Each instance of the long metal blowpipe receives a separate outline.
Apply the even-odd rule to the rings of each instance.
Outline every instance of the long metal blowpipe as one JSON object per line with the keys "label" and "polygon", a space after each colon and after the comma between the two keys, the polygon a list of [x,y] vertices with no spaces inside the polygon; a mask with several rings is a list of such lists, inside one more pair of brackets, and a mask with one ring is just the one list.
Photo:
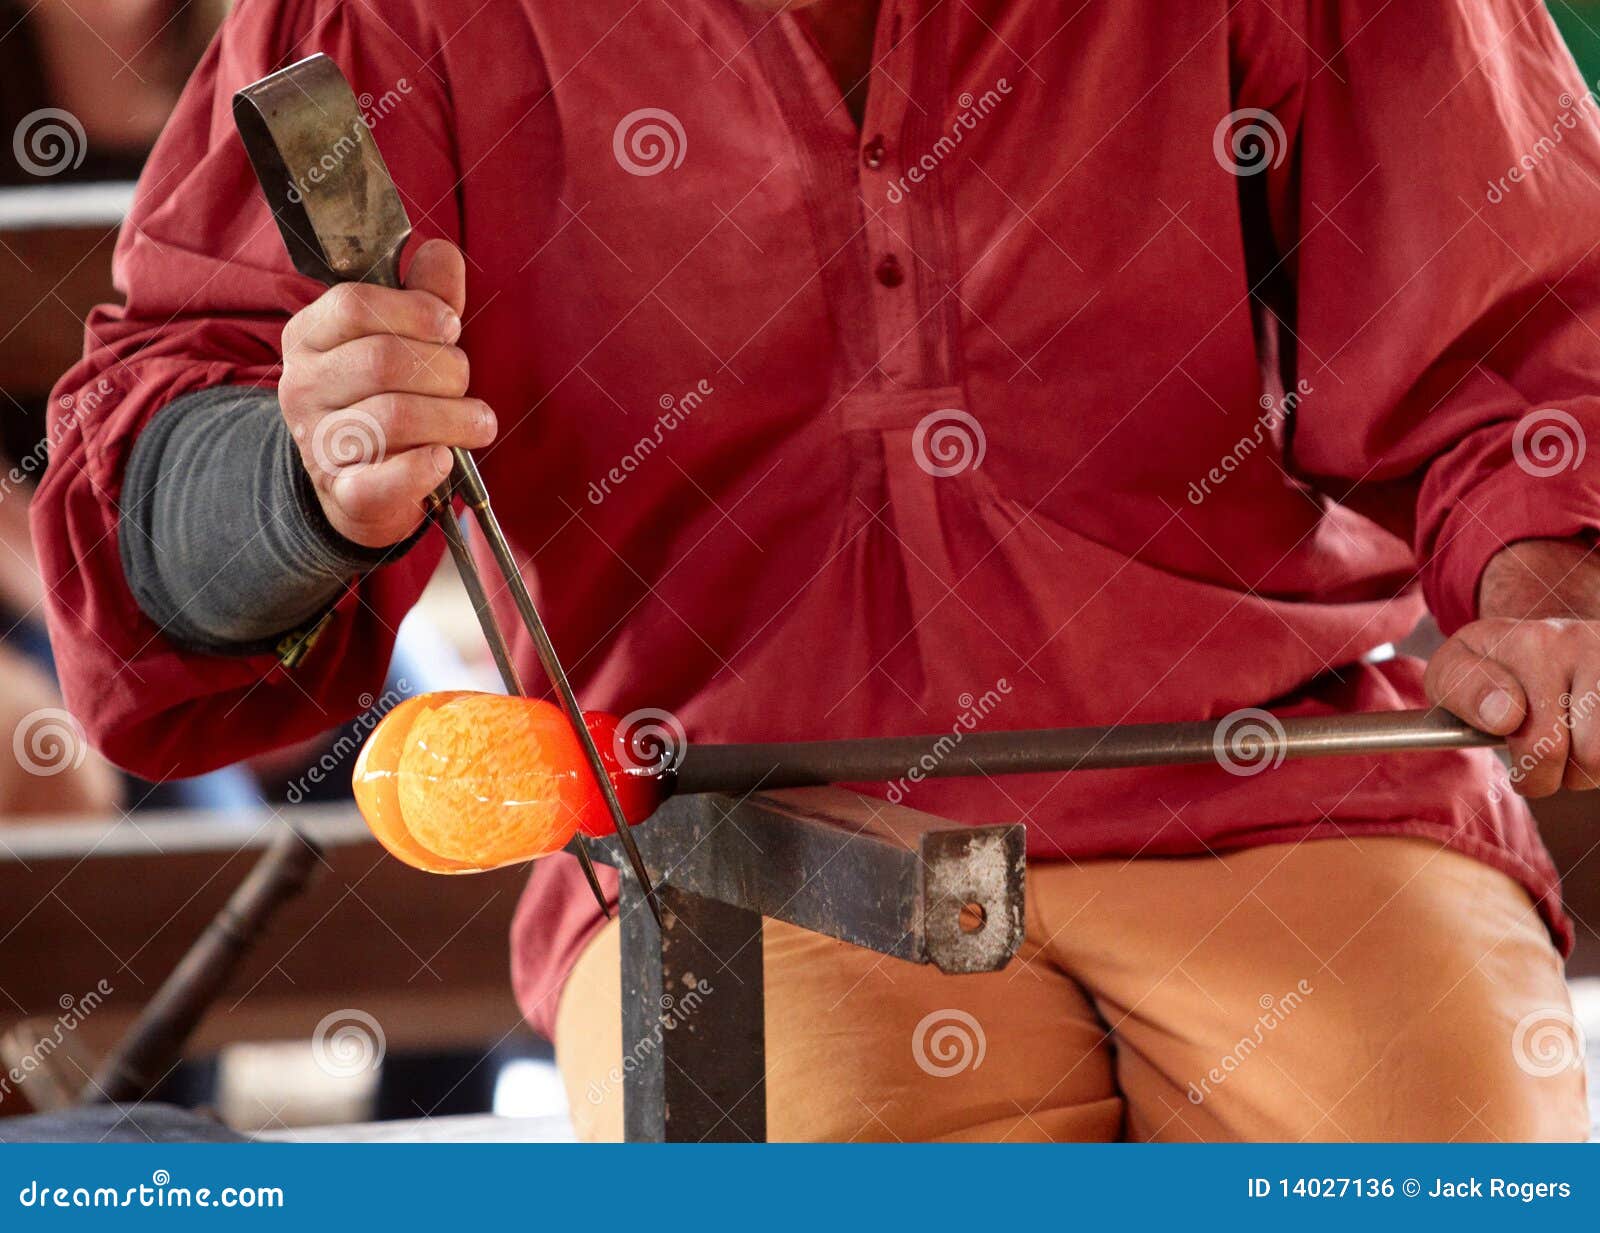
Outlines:
{"label": "long metal blowpipe", "polygon": [[671,785],[675,792],[743,792],[840,783],[902,781],[916,768],[915,778],[1060,772],[1216,762],[1243,774],[1269,770],[1285,759],[1461,749],[1502,745],[1505,739],[1482,732],[1442,710],[1405,711],[1279,719],[1264,712],[1247,711],[1213,721],[1011,731],[968,732],[954,744],[949,732],[923,736],[763,744],[689,744]]}

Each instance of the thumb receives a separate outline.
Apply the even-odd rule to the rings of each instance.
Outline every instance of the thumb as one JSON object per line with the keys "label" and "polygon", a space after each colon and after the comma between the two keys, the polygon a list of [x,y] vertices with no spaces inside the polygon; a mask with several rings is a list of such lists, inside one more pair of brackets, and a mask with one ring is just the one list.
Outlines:
{"label": "thumb", "polygon": [[417,249],[406,272],[404,283],[406,290],[421,290],[431,293],[447,303],[459,316],[465,312],[466,272],[464,256],[454,244],[442,239],[429,239]]}
{"label": "thumb", "polygon": [[1426,668],[1425,685],[1430,700],[1483,731],[1497,735],[1509,735],[1520,727],[1527,713],[1527,698],[1515,674],[1504,664],[1478,651],[1457,635],[1446,642],[1431,658]]}

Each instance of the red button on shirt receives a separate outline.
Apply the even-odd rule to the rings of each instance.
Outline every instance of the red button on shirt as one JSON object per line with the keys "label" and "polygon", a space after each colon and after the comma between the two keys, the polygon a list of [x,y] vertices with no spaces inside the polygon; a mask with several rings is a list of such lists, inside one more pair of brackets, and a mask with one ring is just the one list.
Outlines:
{"label": "red button on shirt", "polygon": [[[144,619],[121,576],[116,500],[128,447],[151,414],[180,394],[225,382],[274,383],[283,321],[322,289],[292,272],[227,116],[233,90],[310,51],[327,51],[374,102],[375,134],[419,230],[466,243],[473,391],[496,407],[503,430],[481,465],[587,707],[670,709],[694,739],[755,741],[1194,719],[1270,704],[1281,714],[1388,709],[1423,703],[1419,664],[1360,660],[1412,628],[1426,592],[1447,628],[1469,619],[1480,568],[1504,542],[1600,527],[1593,470],[1533,476],[1515,461],[1517,423],[1557,406],[1600,441],[1593,320],[1600,319],[1600,142],[1589,123],[1565,131],[1560,153],[1486,201],[1560,95],[1585,93],[1541,6],[1267,0],[1147,7],[1088,0],[1063,34],[1057,5],[884,0],[905,35],[875,69],[868,119],[922,180],[861,179],[858,139],[826,66],[793,19],[718,0],[382,5],[288,0],[235,7],[152,157],[116,262],[128,303],[93,318],[87,357],[59,386],[50,467],[33,507],[66,699],[114,760],[147,774],[194,773],[346,719],[379,687],[396,627],[440,557],[437,537],[361,582],[292,679],[269,660],[184,653]],[[1033,859],[1185,854],[1326,835],[1415,834],[1452,844],[1522,880],[1565,942],[1553,871],[1521,803],[1488,791],[1495,759],[1484,751],[1308,761],[1247,775],[1212,766],[896,784],[908,805],[970,822],[1027,821]],[[562,975],[598,917],[571,860],[540,863],[518,923],[515,973],[525,1009],[547,1028]],[[873,262],[892,245],[919,270],[893,297],[872,286]],[[1255,328],[1250,288],[1294,310],[1294,333]],[[626,141],[649,108],[662,149]],[[1287,434],[1278,374],[1302,382]],[[1232,140],[1254,116],[1258,143]]]}

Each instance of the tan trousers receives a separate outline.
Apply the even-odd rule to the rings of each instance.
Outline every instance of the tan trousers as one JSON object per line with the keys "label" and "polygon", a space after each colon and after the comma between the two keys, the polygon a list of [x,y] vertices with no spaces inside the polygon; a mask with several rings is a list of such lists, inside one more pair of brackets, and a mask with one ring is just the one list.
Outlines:
{"label": "tan trousers", "polygon": [[[1572,1140],[1587,1136],[1585,1077],[1560,961],[1529,898],[1511,879],[1469,858],[1418,839],[1325,839],[1196,858],[1035,864],[1028,875],[1026,942],[1006,970],[955,978],[769,921],[764,931],[769,1138],[775,1140],[1270,1140]],[[623,1097],[605,1076],[621,1062],[618,928],[613,922],[580,957],[558,1011],[557,1055],[581,1139],[620,1139]]]}

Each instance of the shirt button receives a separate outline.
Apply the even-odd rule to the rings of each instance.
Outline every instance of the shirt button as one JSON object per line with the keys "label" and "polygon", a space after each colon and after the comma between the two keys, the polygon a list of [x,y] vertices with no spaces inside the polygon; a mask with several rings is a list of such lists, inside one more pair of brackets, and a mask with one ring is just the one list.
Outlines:
{"label": "shirt button", "polygon": [[883,257],[877,265],[875,271],[875,275],[878,281],[886,287],[892,288],[900,286],[905,280],[904,272],[898,258],[892,253]]}
{"label": "shirt button", "polygon": [[880,134],[873,137],[864,147],[862,153],[863,162],[866,167],[873,170],[881,169],[886,160],[886,143],[884,137]]}

